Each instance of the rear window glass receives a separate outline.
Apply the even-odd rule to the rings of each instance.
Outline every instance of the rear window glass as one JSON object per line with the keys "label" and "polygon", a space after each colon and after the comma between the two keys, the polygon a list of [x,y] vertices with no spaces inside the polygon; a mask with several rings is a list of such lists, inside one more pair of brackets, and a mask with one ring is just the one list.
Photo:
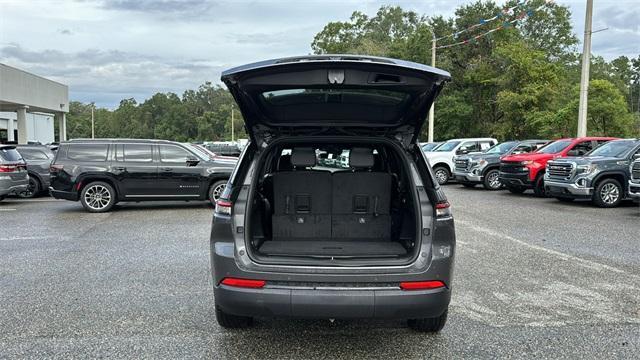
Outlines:
{"label": "rear window glass", "polygon": [[124,160],[132,162],[152,162],[153,158],[152,145],[134,144],[124,144]]}
{"label": "rear window glass", "polygon": [[67,158],[80,161],[105,161],[107,157],[108,144],[74,144],[69,146],[67,153]]}
{"label": "rear window glass", "polygon": [[53,152],[48,154],[40,150],[36,149],[25,149],[21,148],[20,150],[19,148],[19,153],[27,160],[47,160],[51,158],[53,158]]}
{"label": "rear window glass", "polygon": [[5,161],[21,161],[22,159],[21,155],[14,149],[16,148],[0,148],[0,158]]}
{"label": "rear window glass", "polygon": [[305,103],[327,103],[334,102],[360,104],[373,103],[376,105],[397,105],[408,99],[409,95],[402,92],[378,89],[345,89],[314,88],[310,89],[290,89],[270,91],[262,93],[262,96],[268,103],[276,105],[287,105]]}

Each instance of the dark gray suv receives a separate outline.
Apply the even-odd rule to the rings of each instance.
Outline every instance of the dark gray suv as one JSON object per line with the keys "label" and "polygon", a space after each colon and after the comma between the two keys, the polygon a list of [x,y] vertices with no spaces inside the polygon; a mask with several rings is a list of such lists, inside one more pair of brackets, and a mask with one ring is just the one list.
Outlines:
{"label": "dark gray suv", "polygon": [[29,198],[35,197],[43,192],[48,190],[50,183],[50,167],[55,155],[47,146],[37,145],[18,145],[16,149],[25,161],[27,165],[27,169],[29,177],[29,185],[26,191],[20,192],[18,196]]}
{"label": "dark gray suv", "polygon": [[[231,328],[248,326],[254,317],[349,318],[407,319],[410,327],[420,331],[439,331],[444,326],[451,295],[455,242],[454,224],[448,203],[421,149],[416,142],[429,108],[449,77],[447,72],[420,64],[385,58],[333,55],[270,60],[224,71],[222,78],[241,108],[251,142],[244,150],[215,210],[210,244],[217,320],[222,326]],[[333,158],[347,154],[348,166],[343,168],[320,166],[318,159],[329,155]]]}

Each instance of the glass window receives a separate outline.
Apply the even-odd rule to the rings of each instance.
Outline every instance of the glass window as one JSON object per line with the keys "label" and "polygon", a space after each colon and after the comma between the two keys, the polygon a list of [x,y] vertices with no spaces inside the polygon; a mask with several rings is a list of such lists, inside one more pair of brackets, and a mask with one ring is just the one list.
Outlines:
{"label": "glass window", "polygon": [[128,162],[152,162],[153,158],[152,145],[140,144],[124,144],[124,160]]}
{"label": "glass window", "polygon": [[494,154],[504,154],[511,149],[512,149],[516,142],[512,141],[510,142],[506,142],[497,144],[491,147],[485,151],[485,153]]}
{"label": "glass window", "polygon": [[67,158],[80,161],[105,161],[107,157],[108,144],[71,144],[68,149],[67,154]]}
{"label": "glass window", "polygon": [[447,152],[452,151],[459,143],[460,145],[460,141],[448,141],[438,147],[434,150],[432,151],[441,152]]}
{"label": "glass window", "polygon": [[37,149],[30,149],[22,148],[18,150],[20,151],[19,152],[25,160],[49,160],[50,158],[46,153]]}
{"label": "glass window", "polygon": [[492,142],[486,141],[481,141],[480,144],[480,151],[483,151],[490,148],[493,144]]}
{"label": "glass window", "polygon": [[5,148],[0,148],[0,156],[3,160],[12,162],[17,161],[21,161],[22,159],[21,155],[12,147],[3,147]]}
{"label": "glass window", "polygon": [[582,156],[589,152],[593,149],[593,142],[589,140],[590,141],[584,141],[577,144],[568,152],[569,157],[570,156]]}
{"label": "glass window", "polygon": [[544,147],[538,151],[539,153],[552,154],[561,152],[571,144],[571,140],[558,140]]}
{"label": "glass window", "polygon": [[620,140],[616,141],[612,141],[602,145],[603,146],[598,147],[589,153],[588,156],[616,157],[621,158],[629,152],[637,143],[635,140]]}
{"label": "glass window", "polygon": [[193,155],[181,147],[168,145],[160,145],[160,157],[162,162],[171,163],[186,163],[187,159],[194,157]]}
{"label": "glass window", "polygon": [[463,143],[457,151],[456,153],[458,154],[462,154],[462,150],[466,150],[466,152],[475,152],[479,151],[479,147],[478,142],[474,141],[472,142],[467,142]]}

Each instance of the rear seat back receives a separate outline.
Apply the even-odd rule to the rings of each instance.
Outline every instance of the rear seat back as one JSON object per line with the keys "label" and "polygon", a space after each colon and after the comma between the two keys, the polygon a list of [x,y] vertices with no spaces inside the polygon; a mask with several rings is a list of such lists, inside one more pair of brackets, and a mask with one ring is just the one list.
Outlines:
{"label": "rear seat back", "polygon": [[313,148],[293,148],[291,156],[291,164],[294,170],[275,173],[273,177],[274,209],[274,214],[272,218],[273,240],[329,240],[331,236],[331,201],[332,181],[330,172],[316,171],[307,169],[316,165],[316,155]]}
{"label": "rear seat back", "polygon": [[351,172],[337,172],[333,174],[332,183],[332,215],[331,235],[334,240],[352,239],[357,240],[372,240],[389,241],[391,228],[390,219],[390,197],[392,182],[392,176],[387,173],[370,171],[374,164],[374,156],[371,148],[352,148],[349,158],[350,165],[355,170]]}

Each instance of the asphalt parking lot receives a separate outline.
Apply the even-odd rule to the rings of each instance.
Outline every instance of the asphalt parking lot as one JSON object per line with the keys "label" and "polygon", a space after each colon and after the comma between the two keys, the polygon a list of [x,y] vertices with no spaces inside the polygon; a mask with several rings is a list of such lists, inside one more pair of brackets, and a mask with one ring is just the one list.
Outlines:
{"label": "asphalt parking lot", "polygon": [[615,209],[599,209],[585,203],[565,204],[555,200],[448,185],[446,190],[455,214],[458,243],[453,300],[446,328],[437,336],[412,332],[401,322],[261,319],[249,330],[225,331],[214,320],[208,244],[212,209],[204,203],[147,203],[118,205],[112,213],[87,214],[78,203],[42,198],[31,200],[8,199],[0,203],[0,358],[29,357],[200,358],[452,358],[576,358],[636,358],[640,352],[640,207],[630,203]]}

